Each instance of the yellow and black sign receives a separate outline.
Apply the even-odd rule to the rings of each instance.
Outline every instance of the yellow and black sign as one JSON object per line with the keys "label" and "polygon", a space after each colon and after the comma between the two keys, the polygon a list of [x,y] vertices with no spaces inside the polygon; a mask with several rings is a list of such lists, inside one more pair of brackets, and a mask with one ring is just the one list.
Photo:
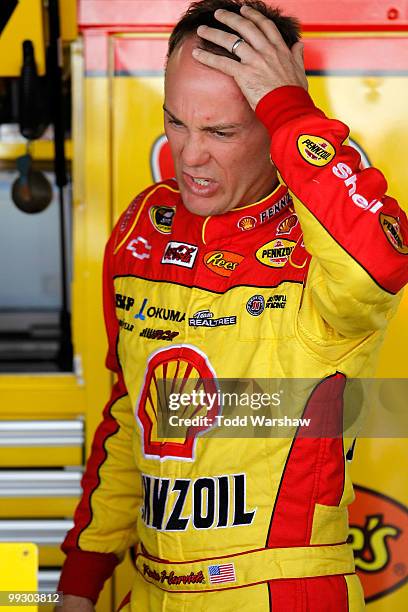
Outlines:
{"label": "yellow and black sign", "polygon": [[45,72],[45,63],[43,17],[43,10],[41,0],[2,0],[0,11],[0,77],[20,76],[23,57],[22,52],[22,44],[24,40],[31,40],[34,47],[38,74],[43,75]]}

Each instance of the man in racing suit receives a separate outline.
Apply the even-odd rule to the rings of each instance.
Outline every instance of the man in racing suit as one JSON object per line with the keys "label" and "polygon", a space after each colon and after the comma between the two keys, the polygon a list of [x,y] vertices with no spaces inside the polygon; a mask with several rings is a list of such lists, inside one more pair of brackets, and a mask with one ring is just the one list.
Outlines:
{"label": "man in racing suit", "polygon": [[[118,377],[95,437],[83,482],[83,496],[75,515],[75,524],[62,545],[67,555],[59,587],[67,596],[66,610],[92,610],[102,585],[129,547],[134,547],[137,578],[121,610],[141,611],[212,610],[343,612],[363,610],[364,603],[348,540],[347,506],[354,498],[345,460],[350,442],[330,434],[331,426],[342,422],[342,391],[346,378],[369,376],[387,324],[398,304],[397,294],[407,281],[408,228],[406,215],[386,193],[386,181],[378,169],[361,169],[359,154],[345,143],[349,131],[343,123],[326,118],[306,93],[300,42],[288,49],[271,21],[255,10],[216,13],[217,20],[240,34],[199,28],[200,37],[234,52],[242,62],[204,49],[197,56],[198,37],[190,36],[172,52],[167,68],[165,109],[166,129],[175,162],[177,179],[155,184],[137,197],[121,217],[108,243],[104,263],[104,310],[109,343],[107,365]],[[319,417],[319,436],[303,437],[301,425],[293,437],[216,438],[213,428],[201,424],[178,438],[161,438],[158,422],[171,413],[161,394],[159,380],[171,381],[173,392],[180,392],[188,381],[199,381],[207,391],[216,389],[216,379],[258,379],[291,378],[318,379],[303,407],[303,415]],[[260,152],[256,167],[251,167],[253,138],[262,143],[267,134],[267,149]],[[241,121],[220,121],[245,105],[247,115]],[[236,143],[248,127],[246,121],[255,121],[238,153]],[[249,170],[240,169],[240,184],[228,193],[243,159]],[[220,109],[217,97],[231,92],[230,105]],[[189,404],[182,413],[190,418],[198,413]],[[205,86],[217,103],[205,103]],[[253,188],[252,181],[259,165],[262,172]],[[220,414],[221,405],[214,405],[211,415]],[[258,52],[270,62],[262,65]],[[189,77],[199,71],[198,81]]]}

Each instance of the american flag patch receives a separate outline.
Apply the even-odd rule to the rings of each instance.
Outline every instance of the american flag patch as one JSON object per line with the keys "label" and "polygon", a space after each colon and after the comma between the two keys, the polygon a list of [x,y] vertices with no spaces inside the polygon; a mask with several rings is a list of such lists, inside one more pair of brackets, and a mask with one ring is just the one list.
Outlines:
{"label": "american flag patch", "polygon": [[234,582],[236,581],[235,569],[233,563],[225,563],[227,564],[214,565],[208,566],[208,571],[210,584]]}

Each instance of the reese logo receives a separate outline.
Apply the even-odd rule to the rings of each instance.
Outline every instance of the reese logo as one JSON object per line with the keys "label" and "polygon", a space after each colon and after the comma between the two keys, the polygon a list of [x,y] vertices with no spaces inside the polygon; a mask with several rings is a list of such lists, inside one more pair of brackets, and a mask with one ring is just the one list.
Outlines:
{"label": "reese logo", "polygon": [[142,518],[146,525],[159,531],[186,531],[188,527],[199,530],[226,527],[246,526],[251,525],[254,519],[257,509],[248,509],[246,505],[247,493],[246,474],[236,474],[211,477],[200,477],[195,479],[179,478],[160,478],[142,474],[143,495]]}
{"label": "reese logo", "polygon": [[255,258],[261,263],[266,266],[274,268],[281,268],[287,263],[296,244],[296,242],[285,239],[276,239],[265,244],[256,251]]}
{"label": "reese logo", "polygon": [[387,239],[393,247],[395,249],[402,254],[408,254],[408,246],[404,244],[403,238],[401,232],[399,223],[397,219],[391,216],[380,213],[380,223],[384,233]]}
{"label": "reese logo", "polygon": [[190,244],[172,241],[167,244],[162,258],[161,263],[166,264],[172,264],[184,267],[191,268],[193,267],[198,251],[198,247]]}
{"label": "reese logo", "polygon": [[404,505],[381,493],[361,486],[355,486],[356,499],[350,507],[350,533],[349,540],[354,552],[356,569],[363,585],[366,602],[373,601],[390,593],[405,584],[408,579],[407,554],[408,544],[408,510]]}
{"label": "reese logo", "polygon": [[238,266],[244,258],[243,256],[229,251],[213,251],[206,254],[203,259],[206,266],[212,271],[219,275],[227,277],[231,276],[232,273]]}
{"label": "reese logo", "polygon": [[163,206],[152,206],[149,211],[149,216],[152,223],[156,230],[163,234],[167,234],[171,233],[171,230],[173,219],[176,209],[175,207]]}
{"label": "reese logo", "polygon": [[321,167],[327,165],[334,157],[336,153],[334,148],[329,141],[319,136],[303,134],[297,140],[298,150],[302,158],[307,162],[312,165]]}

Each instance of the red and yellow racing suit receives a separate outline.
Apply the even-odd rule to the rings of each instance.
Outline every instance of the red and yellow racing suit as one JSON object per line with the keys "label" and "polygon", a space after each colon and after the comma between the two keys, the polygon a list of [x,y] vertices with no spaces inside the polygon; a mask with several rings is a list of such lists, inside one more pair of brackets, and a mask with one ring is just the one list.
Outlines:
{"label": "red and yellow racing suit", "polygon": [[136,198],[121,217],[107,245],[104,267],[104,306],[109,345],[107,365],[118,377],[95,437],[83,482],[83,496],[75,515],[75,524],[62,546],[67,555],[59,589],[96,600],[103,583],[128,548],[134,546],[137,572],[134,586],[122,609],[157,612],[231,610],[286,612],[290,610],[357,612],[365,607],[348,540],[347,506],[354,499],[345,458],[350,444],[340,436],[315,436],[269,437],[214,437],[211,428],[197,427],[190,436],[163,440],[158,429],[158,416],[169,411],[158,387],[158,379],[172,380],[172,391],[181,391],[186,380],[213,381],[220,379],[319,379],[304,408],[304,415],[319,411],[320,417],[341,421],[342,402],[337,383],[344,378],[370,376],[386,325],[397,307],[398,294],[408,279],[408,228],[406,216],[393,198],[385,195],[387,184],[382,174],[374,168],[361,169],[358,152],[345,144],[349,129],[339,121],[326,118],[302,88],[285,86],[266,95],[255,111],[271,134],[271,156],[282,181],[271,195],[218,216],[200,217],[185,210],[174,179],[153,185]]}

